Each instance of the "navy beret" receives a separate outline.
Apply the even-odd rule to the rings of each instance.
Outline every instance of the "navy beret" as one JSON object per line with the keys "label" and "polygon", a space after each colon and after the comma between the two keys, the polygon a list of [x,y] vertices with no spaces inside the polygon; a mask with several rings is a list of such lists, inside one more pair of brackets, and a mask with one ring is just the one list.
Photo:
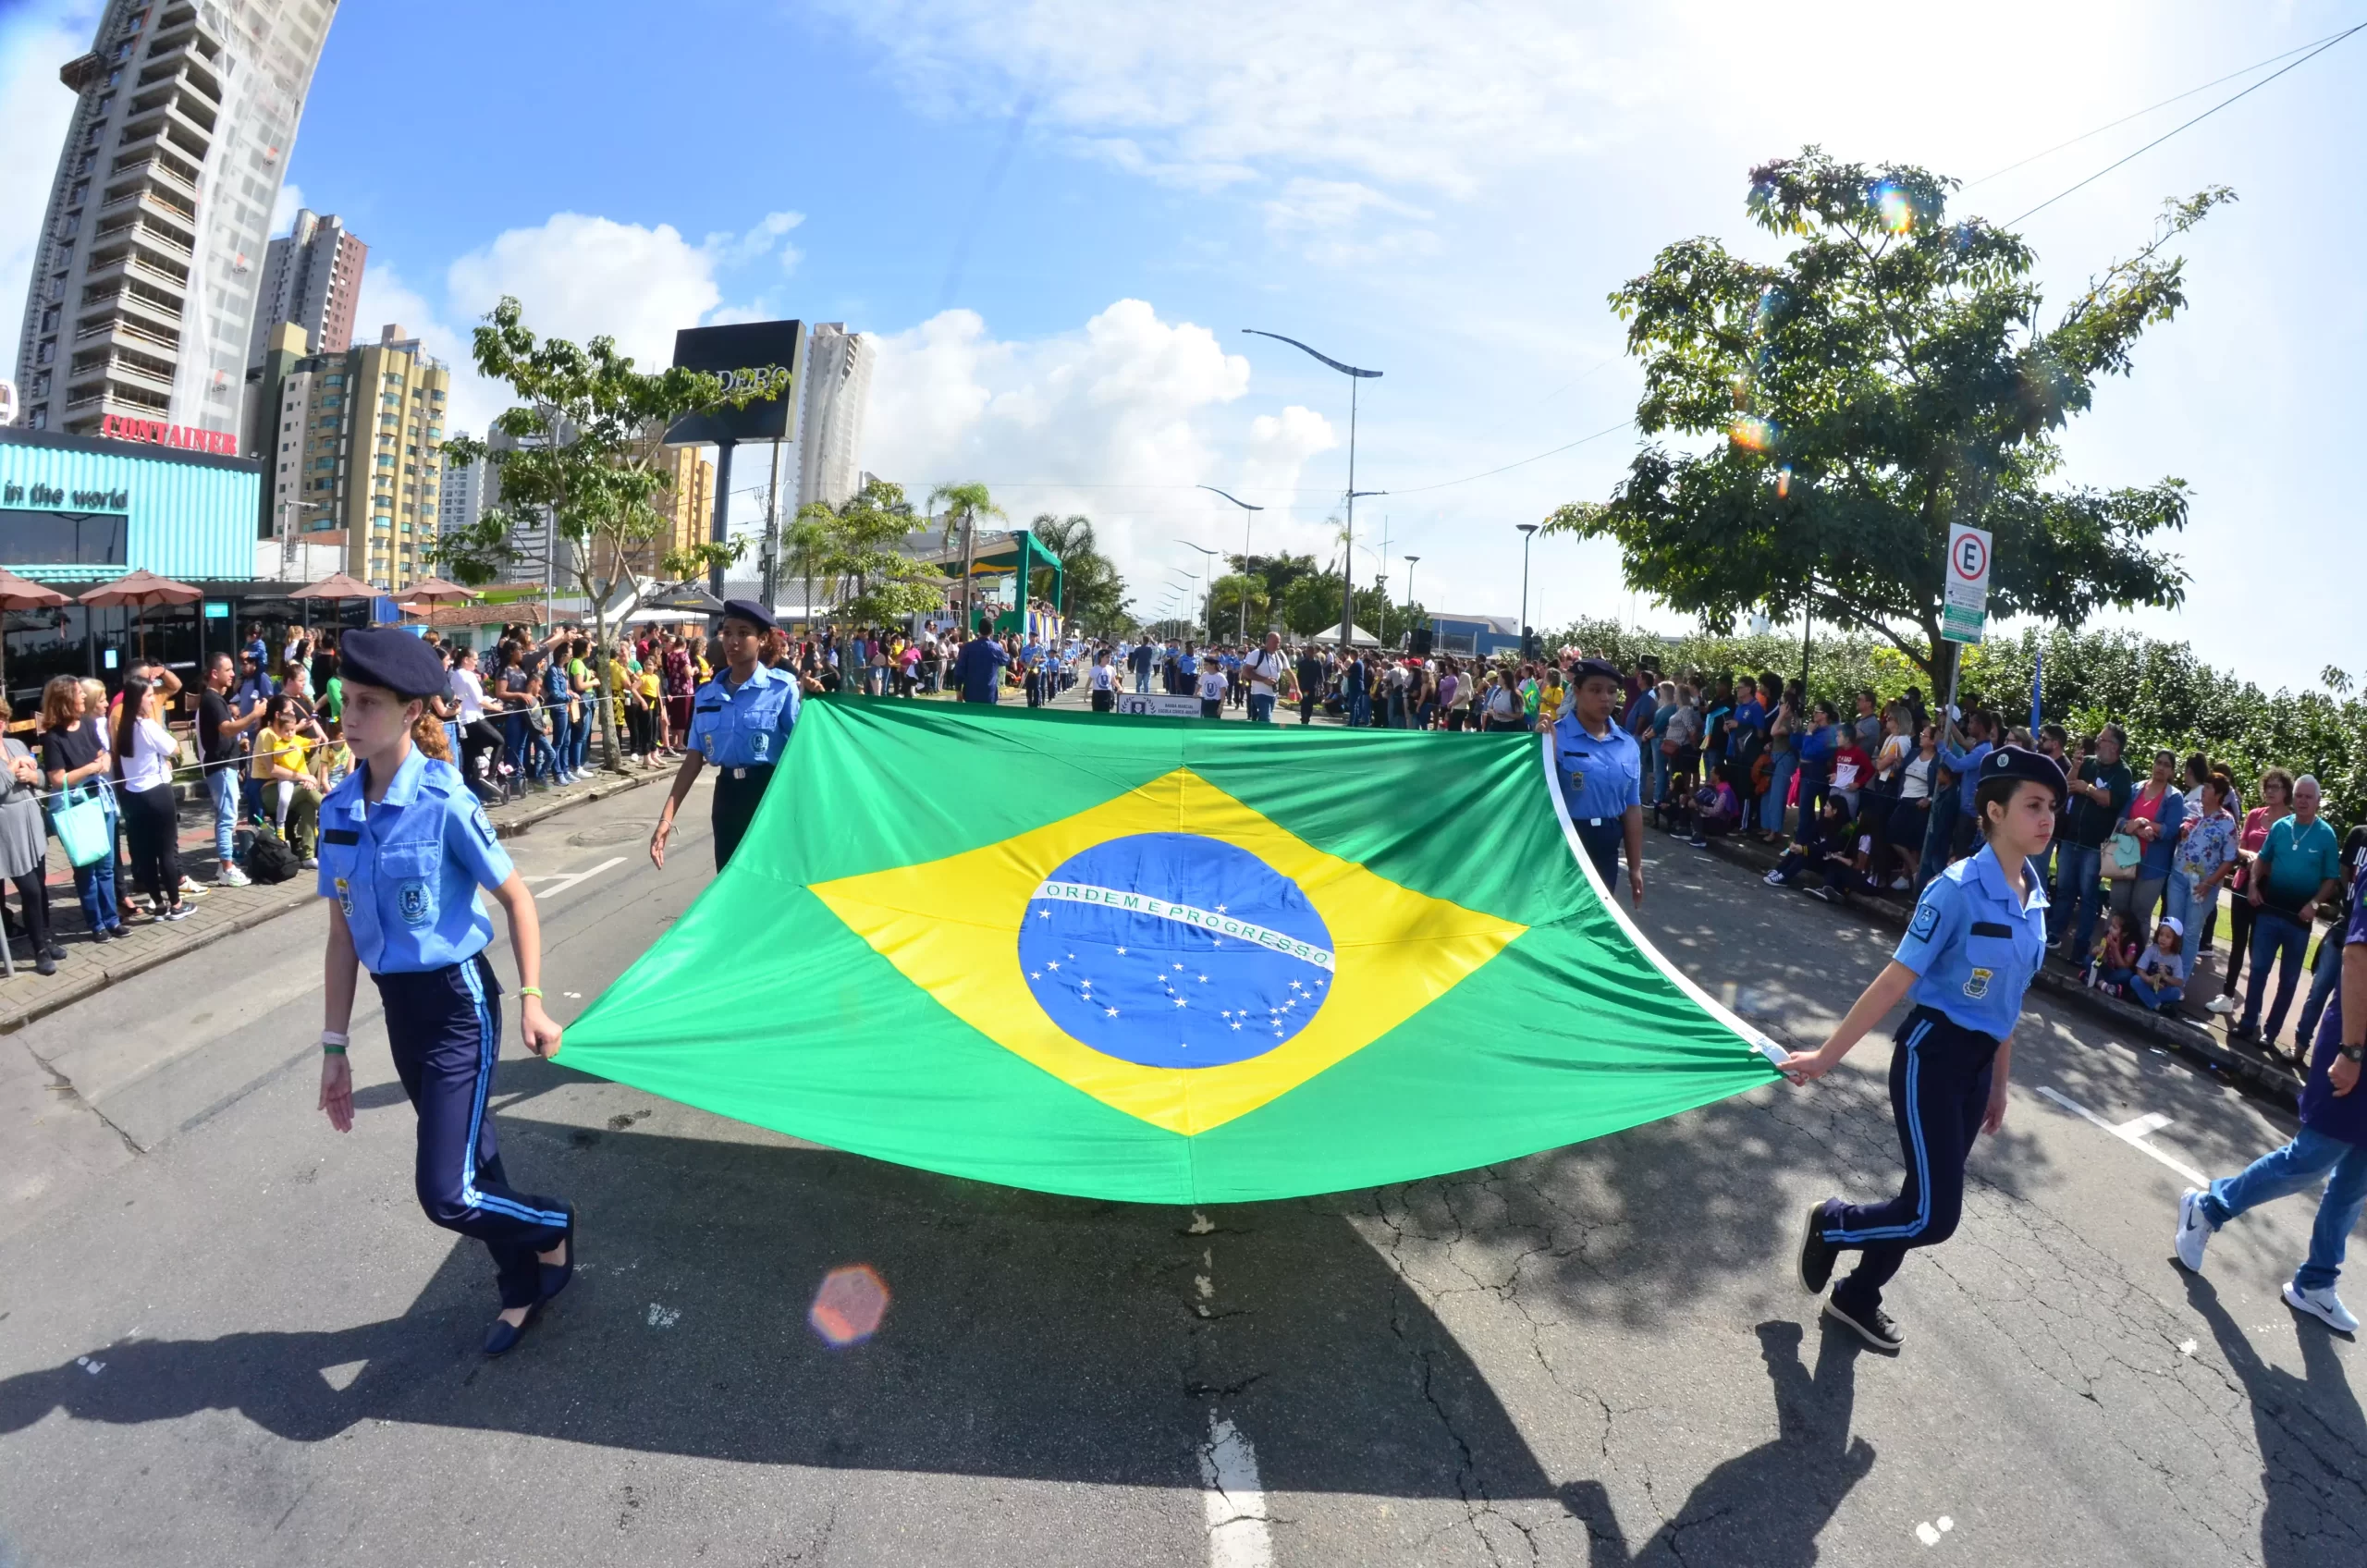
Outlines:
{"label": "navy beret", "polygon": [[725,602],[723,608],[723,618],[739,619],[764,631],[773,630],[775,626],[774,617],[762,606],[747,599],[732,599]]}
{"label": "navy beret", "polygon": [[2058,763],[2042,753],[2017,745],[2007,745],[1993,750],[1983,759],[1978,773],[1978,782],[1982,785],[1998,778],[2040,783],[2049,788],[2059,800],[2066,794],[2065,772]]}
{"label": "navy beret", "polygon": [[1603,659],[1589,657],[1578,660],[1571,669],[1571,683],[1574,687],[1581,684],[1589,678],[1598,677],[1606,679],[1624,687],[1625,678],[1615,666]]}
{"label": "navy beret", "polygon": [[437,650],[409,631],[395,629],[363,629],[344,633],[337,647],[339,675],[345,681],[386,689],[407,700],[440,695],[448,689],[448,674]]}

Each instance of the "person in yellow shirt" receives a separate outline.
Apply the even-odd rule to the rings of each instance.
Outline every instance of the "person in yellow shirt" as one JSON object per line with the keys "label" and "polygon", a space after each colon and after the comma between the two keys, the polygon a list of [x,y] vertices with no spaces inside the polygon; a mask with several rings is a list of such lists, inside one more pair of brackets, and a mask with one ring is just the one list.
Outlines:
{"label": "person in yellow shirt", "polygon": [[266,704],[264,723],[254,740],[251,775],[262,785],[264,801],[273,804],[276,827],[307,868],[316,865],[314,840],[320,796],[307,762],[313,743],[304,733],[312,725],[299,718],[293,700],[283,692],[271,697]]}

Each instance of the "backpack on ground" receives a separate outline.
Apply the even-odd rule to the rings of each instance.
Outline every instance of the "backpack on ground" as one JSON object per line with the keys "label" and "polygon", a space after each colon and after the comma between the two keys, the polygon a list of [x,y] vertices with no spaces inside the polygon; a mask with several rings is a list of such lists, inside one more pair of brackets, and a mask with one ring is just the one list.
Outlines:
{"label": "backpack on ground", "polygon": [[252,882],[264,885],[278,884],[294,878],[300,870],[299,858],[288,843],[270,827],[257,827],[245,857],[245,868]]}

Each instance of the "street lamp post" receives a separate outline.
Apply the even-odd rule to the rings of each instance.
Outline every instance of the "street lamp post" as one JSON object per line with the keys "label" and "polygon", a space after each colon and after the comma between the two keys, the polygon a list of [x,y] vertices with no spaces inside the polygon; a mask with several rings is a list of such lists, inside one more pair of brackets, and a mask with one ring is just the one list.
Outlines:
{"label": "street lamp post", "polygon": [[1524,536],[1524,558],[1520,624],[1520,659],[1525,662],[1530,657],[1529,645],[1529,629],[1527,620],[1530,542],[1539,524],[1531,523],[1515,525]]}
{"label": "street lamp post", "polygon": [[[1414,569],[1420,557],[1415,555],[1407,555],[1403,557],[1408,562],[1407,589],[1409,614],[1416,603],[1413,589]],[[1411,628],[1409,623],[1409,640]]]}
{"label": "street lamp post", "polygon": [[[1243,501],[1224,491],[1213,486],[1202,484],[1197,486],[1216,494],[1243,509],[1245,516],[1245,544],[1242,557],[1242,572],[1245,576],[1249,573],[1250,551],[1251,515],[1264,508]],[[1246,592],[1242,595],[1240,625],[1236,639],[1246,643],[1245,625]]]}
{"label": "street lamp post", "polygon": [[1213,558],[1221,552],[1177,538],[1174,542],[1204,554],[1204,568],[1208,572],[1206,595],[1204,601],[1204,636],[1212,641],[1214,636],[1213,617],[1213,585],[1216,576],[1213,570]]}
{"label": "street lamp post", "polygon": [[[1355,472],[1357,407],[1357,381],[1366,378],[1379,378],[1382,372],[1355,367],[1331,358],[1298,340],[1258,329],[1243,329],[1245,334],[1268,337],[1297,348],[1326,365],[1351,377],[1351,437],[1349,445],[1345,528],[1350,545],[1354,540],[1354,501],[1361,495],[1376,495],[1380,492],[1361,493],[1355,490]],[[1347,554],[1343,551],[1343,611],[1341,625],[1343,648],[1352,646],[1354,624],[1354,586]]]}

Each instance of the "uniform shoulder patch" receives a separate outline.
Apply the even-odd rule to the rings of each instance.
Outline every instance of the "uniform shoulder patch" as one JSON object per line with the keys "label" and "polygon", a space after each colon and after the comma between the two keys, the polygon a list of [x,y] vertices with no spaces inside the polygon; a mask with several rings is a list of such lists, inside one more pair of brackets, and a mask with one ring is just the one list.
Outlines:
{"label": "uniform shoulder patch", "polygon": [[472,807],[471,823],[484,843],[489,846],[497,844],[498,834],[481,802]]}
{"label": "uniform shoulder patch", "polygon": [[1934,902],[1925,901],[1919,904],[1910,926],[1910,936],[1919,940],[1929,940],[1936,931],[1941,918],[1941,911]]}

